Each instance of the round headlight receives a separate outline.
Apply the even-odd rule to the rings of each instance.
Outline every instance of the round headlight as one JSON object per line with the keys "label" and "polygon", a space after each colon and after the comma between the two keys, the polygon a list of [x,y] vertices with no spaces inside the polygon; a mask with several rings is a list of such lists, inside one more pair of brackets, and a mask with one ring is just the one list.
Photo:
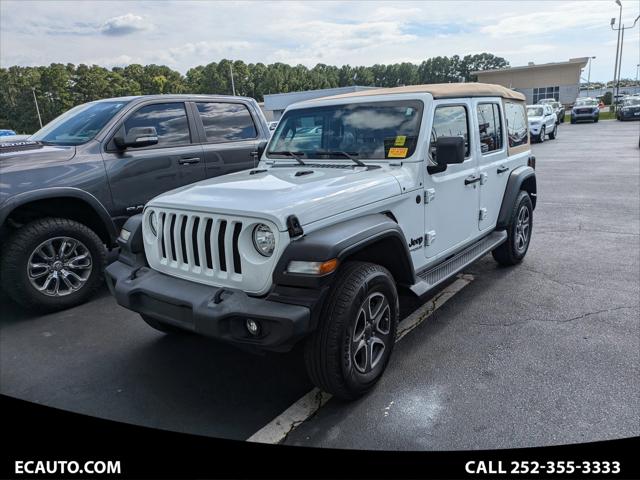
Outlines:
{"label": "round headlight", "polygon": [[151,231],[154,236],[158,236],[158,219],[156,214],[155,211],[151,211],[149,215],[149,226]]}
{"label": "round headlight", "polygon": [[275,248],[275,236],[271,229],[267,225],[263,224],[259,224],[254,228],[253,233],[253,242],[254,246],[258,252],[262,255],[267,257],[271,256]]}

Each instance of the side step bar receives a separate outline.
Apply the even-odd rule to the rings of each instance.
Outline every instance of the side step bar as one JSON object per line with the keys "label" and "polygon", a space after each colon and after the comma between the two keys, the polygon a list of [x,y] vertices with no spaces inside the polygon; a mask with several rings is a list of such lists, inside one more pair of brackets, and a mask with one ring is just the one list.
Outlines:
{"label": "side step bar", "polygon": [[495,231],[456,254],[452,257],[435,266],[428,268],[417,274],[418,282],[410,288],[417,295],[422,295],[486,254],[507,240],[507,231]]}

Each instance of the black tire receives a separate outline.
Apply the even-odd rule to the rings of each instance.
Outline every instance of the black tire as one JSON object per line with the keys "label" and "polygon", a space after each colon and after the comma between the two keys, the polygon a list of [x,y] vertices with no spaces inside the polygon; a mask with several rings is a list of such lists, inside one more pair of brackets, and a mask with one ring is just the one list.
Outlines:
{"label": "black tire", "polygon": [[178,327],[159,321],[154,318],[144,314],[140,314],[141,318],[151,327],[161,332],[168,334],[185,334],[189,331]]}
{"label": "black tire", "polygon": [[[16,302],[27,309],[48,312],[66,309],[81,304],[91,297],[103,283],[103,272],[106,260],[106,249],[101,239],[88,227],[78,222],[62,218],[42,218],[30,222],[14,232],[4,245],[0,262],[0,280],[3,290]],[[75,280],[70,282],[79,285],[75,290],[59,280],[67,270],[56,271],[56,292],[62,286],[64,290],[69,290],[68,294],[58,296],[53,292],[49,295],[37,290],[30,280],[29,266],[35,252],[45,241],[65,237],[80,242],[84,250],[88,250],[88,259],[83,260],[89,267],[84,266],[82,271],[90,270],[88,273],[79,273],[87,276],[83,283]],[[43,284],[51,274],[45,272],[37,278],[44,276]],[[42,266],[41,271],[53,272],[55,268],[47,270]],[[52,260],[52,264],[57,264],[60,269],[60,262]]]}
{"label": "black tire", "polygon": [[[308,373],[313,383],[321,389],[343,400],[352,400],[363,395],[373,387],[382,375],[390,358],[395,341],[399,312],[398,294],[393,278],[387,269],[375,264],[363,262],[348,262],[343,265],[337,275],[335,281],[322,309],[319,324],[315,332],[307,339],[305,347],[305,362]],[[380,318],[377,325],[385,325],[380,330],[371,322],[367,323],[371,316],[364,309],[365,303],[369,311],[376,302],[381,302],[376,313]],[[367,362],[363,357],[372,358],[375,346],[378,345],[375,362]],[[380,352],[378,340],[385,344]],[[362,346],[354,347],[357,342]],[[380,332],[389,330],[384,335]]]}
{"label": "black tire", "polygon": [[546,129],[544,125],[541,128],[540,134],[538,136],[538,143],[543,143],[545,140],[546,133]]}
{"label": "black tire", "polygon": [[558,128],[557,123],[554,127],[553,131],[550,134],[549,132],[549,137],[552,141],[553,140],[557,138],[557,130]]}
{"label": "black tire", "polygon": [[[506,231],[508,235],[507,240],[491,252],[494,258],[500,265],[507,266],[516,265],[522,261],[526,254],[530,243],[533,225],[533,208],[531,199],[528,193],[524,191],[520,191],[514,204]],[[519,236],[521,232],[519,223],[522,213],[522,209],[527,209],[528,227],[524,244],[521,244]]]}
{"label": "black tire", "polygon": [[597,116],[593,121],[593,123],[598,123],[599,118]]}
{"label": "black tire", "polygon": [[570,122],[571,124],[575,124],[576,122],[576,120],[572,118]]}

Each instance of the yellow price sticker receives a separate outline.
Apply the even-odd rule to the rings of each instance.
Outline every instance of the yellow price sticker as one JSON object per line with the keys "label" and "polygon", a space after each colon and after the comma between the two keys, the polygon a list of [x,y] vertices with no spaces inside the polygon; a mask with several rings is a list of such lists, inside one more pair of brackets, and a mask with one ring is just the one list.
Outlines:
{"label": "yellow price sticker", "polygon": [[397,147],[392,147],[391,149],[390,147],[388,154],[388,158],[404,158],[406,157],[408,152],[408,148],[404,147],[405,148]]}

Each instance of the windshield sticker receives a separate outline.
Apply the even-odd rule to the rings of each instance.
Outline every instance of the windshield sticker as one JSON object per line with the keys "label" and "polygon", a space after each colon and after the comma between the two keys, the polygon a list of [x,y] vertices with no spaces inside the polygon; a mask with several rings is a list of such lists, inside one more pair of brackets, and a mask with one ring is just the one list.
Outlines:
{"label": "windshield sticker", "polygon": [[404,147],[392,147],[391,149],[390,147],[388,154],[388,158],[404,158],[406,157],[408,152],[408,148]]}
{"label": "windshield sticker", "polygon": [[406,136],[404,135],[397,135],[395,139],[394,146],[399,147],[404,146],[406,141]]}

